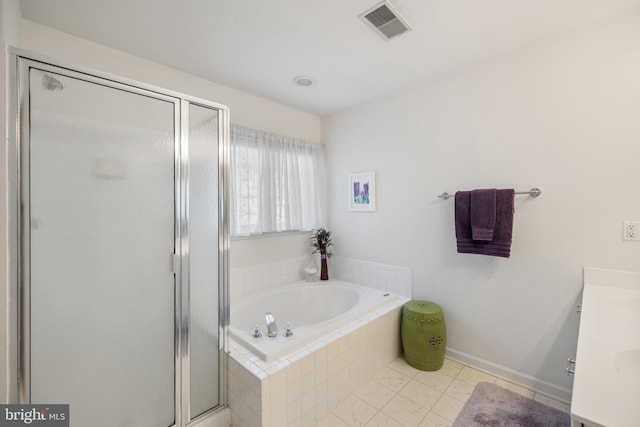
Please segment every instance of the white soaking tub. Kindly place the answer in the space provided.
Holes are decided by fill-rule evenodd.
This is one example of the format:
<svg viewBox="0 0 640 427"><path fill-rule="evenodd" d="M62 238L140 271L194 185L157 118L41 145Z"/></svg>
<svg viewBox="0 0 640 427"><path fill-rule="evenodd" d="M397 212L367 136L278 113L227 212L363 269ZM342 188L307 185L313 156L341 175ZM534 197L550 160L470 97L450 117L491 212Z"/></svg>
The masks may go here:
<svg viewBox="0 0 640 427"><path fill-rule="evenodd" d="M243 298L233 304L231 311L231 320L229 330L231 338L265 361L270 361L284 354L292 353L317 338L338 329L350 321L359 317L382 305L398 299L397 295L342 281L332 280L317 282L300 282L276 288L251 296ZM271 312L275 317L278 328L278 336L268 338L265 312ZM292 335L288 337L282 335L287 324L291 325ZM262 335L259 339L252 336L257 324Z"/></svg>

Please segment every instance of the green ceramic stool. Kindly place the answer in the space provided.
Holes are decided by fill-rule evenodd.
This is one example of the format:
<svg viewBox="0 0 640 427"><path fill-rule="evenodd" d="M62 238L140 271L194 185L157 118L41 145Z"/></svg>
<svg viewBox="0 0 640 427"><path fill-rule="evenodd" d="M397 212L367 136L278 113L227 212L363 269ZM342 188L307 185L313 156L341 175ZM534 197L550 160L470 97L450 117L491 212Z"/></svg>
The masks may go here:
<svg viewBox="0 0 640 427"><path fill-rule="evenodd" d="M403 306L401 329L401 337L405 360L412 367L425 371L435 371L440 369L444 362L444 356L446 348L446 330L444 314L440 306L432 302L415 300L407 303Z"/></svg>

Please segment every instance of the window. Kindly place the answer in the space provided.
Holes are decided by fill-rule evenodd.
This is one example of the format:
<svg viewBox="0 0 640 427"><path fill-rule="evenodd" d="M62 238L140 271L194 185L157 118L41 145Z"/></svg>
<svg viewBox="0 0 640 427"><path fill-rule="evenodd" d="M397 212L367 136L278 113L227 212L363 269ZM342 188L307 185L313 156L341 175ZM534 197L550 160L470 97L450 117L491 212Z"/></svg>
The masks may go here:
<svg viewBox="0 0 640 427"><path fill-rule="evenodd" d="M324 198L324 162L322 145L310 143L297 139L233 125L231 129L230 147L231 236L245 236L268 232L277 232L293 230L309 230L322 226Z"/></svg>

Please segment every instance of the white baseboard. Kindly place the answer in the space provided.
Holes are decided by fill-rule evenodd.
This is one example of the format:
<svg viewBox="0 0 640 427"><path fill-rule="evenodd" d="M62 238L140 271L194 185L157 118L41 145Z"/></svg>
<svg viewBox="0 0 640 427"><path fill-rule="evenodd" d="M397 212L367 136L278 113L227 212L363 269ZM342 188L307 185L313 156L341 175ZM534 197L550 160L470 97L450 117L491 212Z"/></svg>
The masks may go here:
<svg viewBox="0 0 640 427"><path fill-rule="evenodd" d="M489 374L518 384L535 391L565 403L570 403L571 399L571 390L553 384L539 379L532 376L520 373L514 370L498 364L476 357L455 349L447 348L446 352L446 356L450 359L464 364Z"/></svg>

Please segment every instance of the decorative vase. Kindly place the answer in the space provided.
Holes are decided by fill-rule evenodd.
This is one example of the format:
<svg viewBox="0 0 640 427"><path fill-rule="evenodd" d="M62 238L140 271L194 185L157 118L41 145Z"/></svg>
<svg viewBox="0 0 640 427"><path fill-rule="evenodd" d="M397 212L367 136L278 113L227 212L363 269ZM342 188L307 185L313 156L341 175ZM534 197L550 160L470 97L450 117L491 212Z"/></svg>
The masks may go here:
<svg viewBox="0 0 640 427"><path fill-rule="evenodd" d="M323 280L327 280L329 279L328 275L327 256L326 254L322 253L321 254L321 270L320 279Z"/></svg>
<svg viewBox="0 0 640 427"><path fill-rule="evenodd" d="M318 271L318 267L316 262L316 258L314 255L310 255L305 262L303 270L307 274L307 278L306 281L309 282L313 282L314 280L314 276Z"/></svg>

